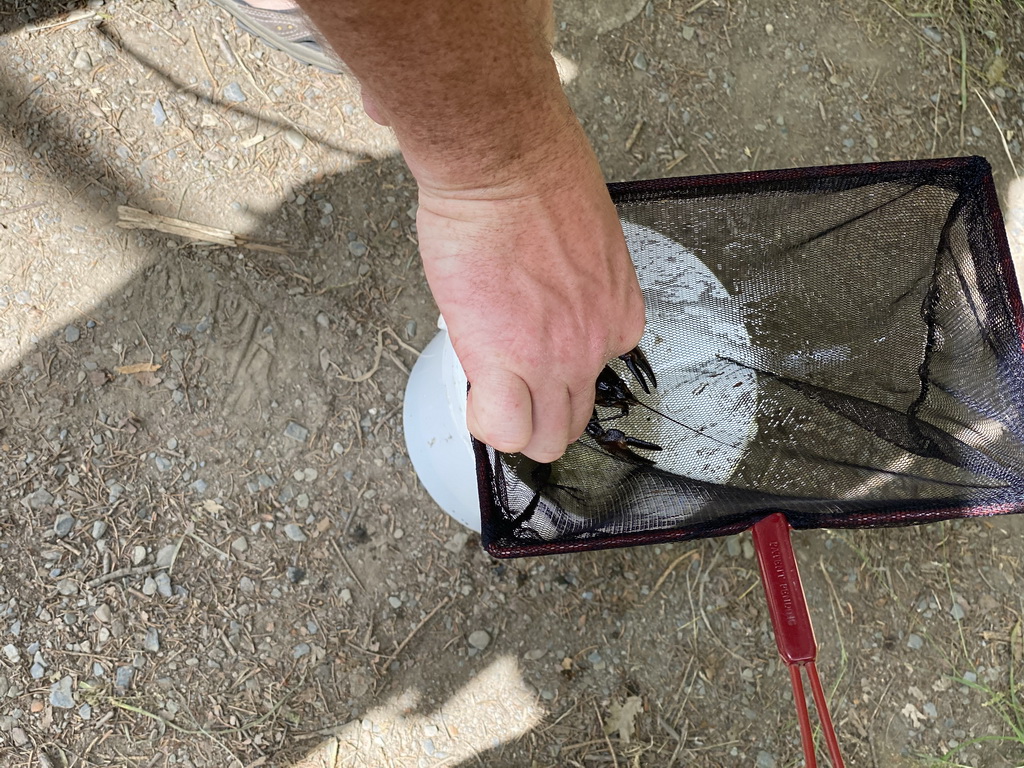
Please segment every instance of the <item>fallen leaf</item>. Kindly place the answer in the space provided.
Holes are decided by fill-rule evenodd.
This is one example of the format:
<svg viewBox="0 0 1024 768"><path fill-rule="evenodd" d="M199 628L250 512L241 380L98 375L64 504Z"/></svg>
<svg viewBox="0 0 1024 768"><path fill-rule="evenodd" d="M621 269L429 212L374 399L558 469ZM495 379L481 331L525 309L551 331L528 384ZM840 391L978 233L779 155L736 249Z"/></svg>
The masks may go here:
<svg viewBox="0 0 1024 768"><path fill-rule="evenodd" d="M99 369L88 372L88 379L93 386L97 388L101 387L108 383L112 378L108 372L104 369Z"/></svg>
<svg viewBox="0 0 1024 768"><path fill-rule="evenodd" d="M161 379L154 375L154 373L150 371L143 371L134 374L134 377L139 384L145 387L151 387L155 386L161 382Z"/></svg>
<svg viewBox="0 0 1024 768"><path fill-rule="evenodd" d="M116 373L123 375L131 375L146 372L152 373L158 371L163 366L153 363L137 363L125 366L119 366L115 368Z"/></svg>
<svg viewBox="0 0 1024 768"><path fill-rule="evenodd" d="M609 717L605 725L605 734L610 735L617 732L623 743L628 744L635 730L635 718L643 709L642 698L635 696L629 696L624 704L612 703L609 708Z"/></svg>

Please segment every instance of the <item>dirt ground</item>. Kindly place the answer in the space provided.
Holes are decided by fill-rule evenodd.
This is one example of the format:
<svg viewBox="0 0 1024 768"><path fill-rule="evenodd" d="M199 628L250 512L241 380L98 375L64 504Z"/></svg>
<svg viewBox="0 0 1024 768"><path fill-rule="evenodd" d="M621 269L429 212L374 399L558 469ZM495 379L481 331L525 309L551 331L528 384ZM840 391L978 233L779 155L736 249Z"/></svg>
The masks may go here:
<svg viewBox="0 0 1024 768"><path fill-rule="evenodd" d="M434 332L437 313L423 280L415 243L415 189L389 134L362 115L354 82L299 65L239 31L227 15L201 0L5 0L0 18L0 766L549 766L800 766L802 762L789 680L777 657L748 537L500 563L481 553L478 539L438 510L415 478L402 442L401 401L408 370ZM575 71L568 90L611 180L980 153L991 160L1001 190L1024 163L1024 13L978 3L972 16L884 0L565 1L556 46ZM1023 524L1010 517L898 530L800 533L795 537L821 648L820 667L849 766L927 766L961 744L947 765L1024 765L1024 747L1006 721L1014 673L1021 675ZM185 236L117 228L119 204L241 234L271 248L204 244Z"/></svg>

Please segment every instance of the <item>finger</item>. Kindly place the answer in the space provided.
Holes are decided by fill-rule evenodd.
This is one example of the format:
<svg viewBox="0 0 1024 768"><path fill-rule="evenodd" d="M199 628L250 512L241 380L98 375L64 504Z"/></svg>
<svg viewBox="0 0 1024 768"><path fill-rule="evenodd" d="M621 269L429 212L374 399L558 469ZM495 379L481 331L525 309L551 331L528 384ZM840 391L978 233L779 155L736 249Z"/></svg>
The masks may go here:
<svg viewBox="0 0 1024 768"><path fill-rule="evenodd" d="M570 392L570 425L569 438L570 442L577 440L584 432L593 414L595 394L594 385L590 383L580 390L575 392Z"/></svg>
<svg viewBox="0 0 1024 768"><path fill-rule="evenodd" d="M467 405L467 427L476 438L500 451L510 453L520 452L528 445L533 429L532 405L529 387L521 378L508 371L498 369L475 374L472 379Z"/></svg>
<svg viewBox="0 0 1024 768"><path fill-rule="evenodd" d="M563 385L549 385L543 389L531 390L533 431L528 444L522 451L529 458L542 463L552 462L562 455L570 439L570 398L568 389Z"/></svg>

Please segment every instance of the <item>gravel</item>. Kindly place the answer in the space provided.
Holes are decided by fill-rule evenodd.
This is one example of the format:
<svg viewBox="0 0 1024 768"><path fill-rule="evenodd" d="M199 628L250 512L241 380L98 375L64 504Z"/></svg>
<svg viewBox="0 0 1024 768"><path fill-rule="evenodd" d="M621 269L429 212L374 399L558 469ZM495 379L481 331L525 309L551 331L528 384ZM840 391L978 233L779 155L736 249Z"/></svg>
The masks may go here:
<svg viewBox="0 0 1024 768"><path fill-rule="evenodd" d="M68 709L76 707L76 702L72 693L72 687L73 681L70 676L65 676L51 686L50 693L50 703L53 707Z"/></svg>
<svg viewBox="0 0 1024 768"><path fill-rule="evenodd" d="M54 500L54 496L45 489L41 488L27 495L21 499L21 504L30 510L37 510L48 506L52 504Z"/></svg>
<svg viewBox="0 0 1024 768"><path fill-rule="evenodd" d="M302 150L307 141L306 137L302 134L292 129L288 129L283 133L282 137L287 144L297 151Z"/></svg>
<svg viewBox="0 0 1024 768"><path fill-rule="evenodd" d="M482 651L487 648L491 641L489 633L483 630L476 630L469 635L468 640L469 645L472 647Z"/></svg>
<svg viewBox="0 0 1024 768"><path fill-rule="evenodd" d="M223 96L225 100L235 103L242 103L248 99L237 82L231 82L223 89Z"/></svg>
<svg viewBox="0 0 1024 768"><path fill-rule="evenodd" d="M309 433L308 429L301 425L293 421L289 421L284 431L284 436L296 441L304 443L308 439Z"/></svg>
<svg viewBox="0 0 1024 768"><path fill-rule="evenodd" d="M289 523L284 526L284 534L291 540L297 542L305 542L307 538L300 525L293 523Z"/></svg>
<svg viewBox="0 0 1024 768"><path fill-rule="evenodd" d="M169 575L166 572L162 571L156 575L155 580L157 591L162 597L169 598L173 595L172 587Z"/></svg>
<svg viewBox="0 0 1024 768"><path fill-rule="evenodd" d="M3 649L3 653L8 660L13 663L18 663L20 660L20 653L16 646L12 644L6 644Z"/></svg>

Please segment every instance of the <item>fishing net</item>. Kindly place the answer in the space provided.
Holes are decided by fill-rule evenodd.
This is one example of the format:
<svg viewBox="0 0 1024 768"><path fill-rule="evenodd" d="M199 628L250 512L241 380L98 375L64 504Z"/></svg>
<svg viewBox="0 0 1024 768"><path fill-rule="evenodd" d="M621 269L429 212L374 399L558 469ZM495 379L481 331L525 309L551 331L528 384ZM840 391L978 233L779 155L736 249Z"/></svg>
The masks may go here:
<svg viewBox="0 0 1024 768"><path fill-rule="evenodd" d="M1024 317L988 163L979 158L789 170L620 184L611 187L647 303L647 328L640 345L657 385L639 367L614 360L602 377L617 395L598 407L587 433L551 465L476 444L484 546L495 556L533 555L696 538L738 532L779 511L796 528L907 525L957 517L1018 512L1024 505Z"/></svg>

